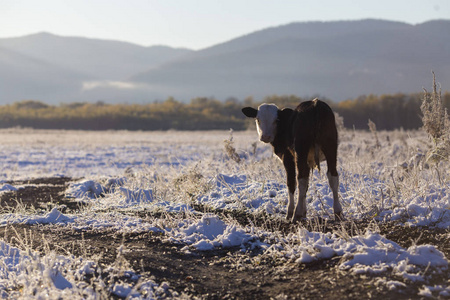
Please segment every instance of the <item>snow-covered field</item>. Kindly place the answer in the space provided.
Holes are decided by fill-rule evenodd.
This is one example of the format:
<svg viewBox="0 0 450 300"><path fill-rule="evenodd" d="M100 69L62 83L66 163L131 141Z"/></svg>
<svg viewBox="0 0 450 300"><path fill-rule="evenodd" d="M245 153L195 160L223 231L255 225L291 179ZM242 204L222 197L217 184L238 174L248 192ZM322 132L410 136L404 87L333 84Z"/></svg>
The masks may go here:
<svg viewBox="0 0 450 300"><path fill-rule="evenodd" d="M340 256L339 270L356 274L394 274L397 281L380 277L378 282L392 290L401 289L411 283L420 286L419 295L450 298L450 284L447 277L442 285L430 285L427 276L448 276L448 258L434 245L420 244L405 248L383 236L377 229L377 222L397 222L405 227L424 226L446 229L450 228L450 169L447 161L425 163L426 154L431 144L424 132L378 132L379 147L370 132L345 131L340 133L338 168L340 175L340 190L346 221L375 220L371 229L356 234L341 230L326 233L299 225L294 231L286 232L255 224L244 225L234 218L221 216L218 211L236 211L243 215L282 221L286 212L287 193L283 165L273 157L271 148L258 142L256 132L126 132L43 131L24 129L0 130L0 194L23 189L28 179L63 176L73 178L65 193L67 198L85 204L79 212L63 212L63 208L55 205L47 210L7 209L0 215L0 226L19 224L60 226L74 230L106 229L120 232L153 232L161 234L165 241L185 245L181 250L188 254L197 251L210 251L218 248L239 247L242 252L255 251L261 256L271 256L301 264ZM11 245L5 240L0 243L0 294L4 297L62 297L99 298L100 292L80 278L94 272L90 257L61 256L50 249L44 253L37 253L24 241L21 247ZM321 173L316 170L312 173L308 195L308 219L333 222L332 199L323 164ZM132 286L126 283L103 284L108 292L120 297L157 298L170 287L156 278ZM132 270L124 270L132 276L140 276ZM138 217L143 210L151 217ZM10 184L18 181L26 182L19 185ZM447 242L450 235L447 229Z"/></svg>

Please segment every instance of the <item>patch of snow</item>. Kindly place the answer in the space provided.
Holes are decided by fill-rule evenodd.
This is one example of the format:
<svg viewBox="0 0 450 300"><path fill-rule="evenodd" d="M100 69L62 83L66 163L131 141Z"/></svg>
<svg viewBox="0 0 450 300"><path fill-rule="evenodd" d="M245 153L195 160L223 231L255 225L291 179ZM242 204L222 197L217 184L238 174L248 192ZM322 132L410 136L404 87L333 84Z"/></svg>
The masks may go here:
<svg viewBox="0 0 450 300"><path fill-rule="evenodd" d="M132 288L129 284L125 283L119 284L120 283L115 283L111 290L111 293L118 297L123 298L127 298L130 294L132 292Z"/></svg>
<svg viewBox="0 0 450 300"><path fill-rule="evenodd" d="M63 214L55 207L51 210L51 211L44 216L42 217L37 216L33 216L28 218L21 223L23 223L31 225L42 224L65 224L74 222L75 218L76 217L69 217Z"/></svg>
<svg viewBox="0 0 450 300"><path fill-rule="evenodd" d="M43 224L55 224L62 225L75 222L78 217L69 216L65 215L59 211L57 207L54 207L51 211L45 214L44 216L40 215L25 215L14 213L2 214L0 217L0 225L15 224L19 224L19 223L32 225Z"/></svg>
<svg viewBox="0 0 450 300"><path fill-rule="evenodd" d="M294 259L299 263L308 263L314 260L323 259L328 259L334 256L342 256L343 261L339 266L340 269L350 271L356 274L367 273L377 274L392 270L395 274L403 277L406 279L415 281L424 279L423 271L419 276L419 271L428 268L432 268L437 271L442 270L447 270L449 263L444 254L431 245L427 245L413 246L405 249L394 242L389 240L377 233L368 232L364 235L352 237L348 239L344 239L330 233L324 233L312 232L302 229L299 234L290 236L287 241L278 240L277 247L268 247L265 252L272 255L281 254L285 257L290 259ZM293 244L293 241L298 241Z"/></svg>
<svg viewBox="0 0 450 300"><path fill-rule="evenodd" d="M127 178L125 177L121 177L117 178L108 178L106 182L105 187L110 193L113 193L116 189L117 187L121 187L127 182Z"/></svg>
<svg viewBox="0 0 450 300"><path fill-rule="evenodd" d="M195 249L204 251L212 249L216 247L224 247L224 248L237 246L241 246L250 241L258 237L248 233L244 229L234 225L228 225L217 216L212 214L204 214L201 219L191 224L172 229L167 231L172 240L182 242L193 246Z"/></svg>
<svg viewBox="0 0 450 300"><path fill-rule="evenodd" d="M243 175L226 175L221 173L216 176L212 191L208 194L198 196L198 201L216 209L227 209L232 210L242 208L242 204L250 212L265 212L269 214L274 214L285 210L284 199L286 195L286 188L284 184L279 184L273 181L267 182L257 182L248 180L247 176ZM230 201L230 199L235 199L235 201Z"/></svg>
<svg viewBox="0 0 450 300"><path fill-rule="evenodd" d="M80 182L71 183L66 191L66 197L69 197L79 199L95 199L104 193L104 191L107 189L99 183L93 180L84 180Z"/></svg>
<svg viewBox="0 0 450 300"><path fill-rule="evenodd" d="M17 188L9 184L2 184L4 185L0 186L0 193L3 192L17 191Z"/></svg>
<svg viewBox="0 0 450 300"><path fill-rule="evenodd" d="M436 269L447 270L449 262L441 251L437 250L435 246L428 245L412 246L407 249L402 248L397 244L383 237L378 234L369 232L364 236L352 238L353 244L348 249L343 255L344 262L340 266L341 269L350 270L355 273L376 273L383 272L387 270L393 270L395 274L414 281L423 280L423 276L418 274L418 267L425 268L430 267Z"/></svg>
<svg viewBox="0 0 450 300"><path fill-rule="evenodd" d="M44 272L44 276L48 277L55 287L56 288L60 290L69 289L73 287L73 284L71 283L63 276L59 270L51 269L46 269Z"/></svg>

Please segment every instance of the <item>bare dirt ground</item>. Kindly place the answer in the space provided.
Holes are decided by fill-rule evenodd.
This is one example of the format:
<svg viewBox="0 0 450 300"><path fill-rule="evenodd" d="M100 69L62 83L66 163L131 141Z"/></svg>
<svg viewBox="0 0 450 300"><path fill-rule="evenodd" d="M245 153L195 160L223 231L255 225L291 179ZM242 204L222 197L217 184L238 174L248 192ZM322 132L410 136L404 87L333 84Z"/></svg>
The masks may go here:
<svg viewBox="0 0 450 300"><path fill-rule="evenodd" d="M420 298L417 294L421 284L409 283L407 287L389 291L384 285L377 284L377 276L355 275L337 268L341 257L305 264L257 255L259 253L242 253L240 248L231 248L187 254L181 250L185 245L164 242L163 236L154 233L118 234L111 230L96 230L76 231L62 226L50 225L15 225L4 228L3 238L9 243L19 245L18 240L26 238L33 249L44 252L49 248L65 255L70 254L83 257L97 261L101 270L112 264L120 263L131 268L143 278L152 278L156 283L168 282L170 287L161 298L171 298L175 292L192 298L207 299L389 299L403 299ZM9 182L14 185L25 184L35 184L13 192L4 193L1 198L1 207L13 207L19 205L41 209L63 204L67 207L65 213L74 213L81 208L63 196L70 178L42 178L25 182ZM407 227L395 222L374 224L373 219L342 224L324 224L320 230L331 231L344 225L349 232L363 230L369 226L376 226L383 235L404 247L408 247L413 244L433 244L450 259L450 243L448 230L424 227ZM428 285L447 284L449 273L429 279ZM216 214L226 214L235 218L241 223L248 222L246 216L238 215L233 212L220 211ZM293 226L273 221L272 226L282 230L293 230ZM130 277L104 274L113 280L132 281L137 279ZM391 280L397 280L389 273L379 275ZM124 250L119 254L118 249L122 244ZM42 241L44 236L45 242L45 246Z"/></svg>

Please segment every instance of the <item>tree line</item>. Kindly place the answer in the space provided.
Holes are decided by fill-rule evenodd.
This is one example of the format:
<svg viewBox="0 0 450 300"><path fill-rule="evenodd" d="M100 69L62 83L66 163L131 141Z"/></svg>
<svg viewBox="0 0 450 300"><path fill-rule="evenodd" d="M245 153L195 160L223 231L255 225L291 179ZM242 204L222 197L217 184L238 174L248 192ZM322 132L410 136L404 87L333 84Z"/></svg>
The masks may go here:
<svg viewBox="0 0 450 300"><path fill-rule="evenodd" d="M272 95L259 101L249 98L242 101L232 98L222 102L213 98L195 98L186 104L170 97L164 101L145 104L109 104L101 102L93 103L75 103L55 105L50 105L39 101L27 100L0 106L0 128L25 127L40 129L108 130L202 130L225 129L243 130L249 127L253 122L245 118L241 111L244 106L257 106L264 102L277 104L280 108L287 107L295 108L301 101L310 100L293 95L284 96ZM368 129L369 118L381 130L406 129L418 129L423 125L420 107L422 102L423 94L396 94L394 95L368 95L340 102L333 102L327 99L323 99L342 117L345 128ZM450 108L450 92L442 95L443 104L446 108Z"/></svg>

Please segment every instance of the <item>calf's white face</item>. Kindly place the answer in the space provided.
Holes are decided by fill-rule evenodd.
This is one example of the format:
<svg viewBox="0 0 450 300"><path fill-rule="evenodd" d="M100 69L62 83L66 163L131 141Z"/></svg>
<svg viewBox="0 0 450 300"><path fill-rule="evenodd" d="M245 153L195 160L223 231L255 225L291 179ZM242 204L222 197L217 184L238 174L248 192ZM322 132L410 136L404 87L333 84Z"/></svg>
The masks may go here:
<svg viewBox="0 0 450 300"><path fill-rule="evenodd" d="M275 137L277 128L278 108L275 104L266 104L264 103L258 107L258 111L256 117L256 121L257 129L259 137L262 142L267 143L273 142Z"/></svg>

